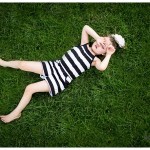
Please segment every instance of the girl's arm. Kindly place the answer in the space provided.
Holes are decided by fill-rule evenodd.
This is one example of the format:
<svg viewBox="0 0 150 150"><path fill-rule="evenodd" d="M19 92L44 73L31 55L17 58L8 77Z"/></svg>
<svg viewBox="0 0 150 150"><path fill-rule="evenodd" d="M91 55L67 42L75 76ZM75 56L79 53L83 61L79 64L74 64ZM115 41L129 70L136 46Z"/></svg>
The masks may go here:
<svg viewBox="0 0 150 150"><path fill-rule="evenodd" d="M106 55L103 61L102 61L98 58L96 57L93 63L93 67L94 65L98 70L103 71L108 67L109 62L112 55L115 51L115 48L113 46L109 46L107 49Z"/></svg>
<svg viewBox="0 0 150 150"><path fill-rule="evenodd" d="M89 36L88 38L89 35L95 39L96 40L98 40L100 37L92 28L87 25L86 24L83 28L81 38L81 45L88 43L89 43Z"/></svg>
<svg viewBox="0 0 150 150"><path fill-rule="evenodd" d="M111 57L111 54L106 54L106 55L103 61L102 61L98 58L96 58L94 66L95 66L98 70L103 71L107 68Z"/></svg>

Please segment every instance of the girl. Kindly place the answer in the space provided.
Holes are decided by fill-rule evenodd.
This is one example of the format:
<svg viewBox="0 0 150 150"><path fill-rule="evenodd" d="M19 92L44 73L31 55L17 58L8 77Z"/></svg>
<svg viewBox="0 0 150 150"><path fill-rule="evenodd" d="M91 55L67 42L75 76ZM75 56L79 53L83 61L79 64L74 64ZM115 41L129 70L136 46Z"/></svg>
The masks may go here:
<svg viewBox="0 0 150 150"><path fill-rule="evenodd" d="M31 99L33 94L39 92L49 92L51 96L53 96L64 90L68 85L71 81L77 77L86 70L90 68L91 66L95 66L97 70L104 71L107 67L110 59L112 55L115 51L117 47L124 48L125 44L124 38L120 35L116 34L105 37L100 37L92 28L87 25L85 25L82 31L81 42L80 46L76 46L74 47L70 50L65 53L61 59L54 61L44 61L40 62L30 61L5 61L1 59L0 60L0 66L7 67L15 68L16 69L20 69L24 71L32 72L40 75L40 76L43 80L39 82L30 84L27 86L21 99L18 105L10 114L6 115L0 116L0 118L4 123L8 123L20 117L23 110L28 104L29 103ZM105 55L105 57L102 62L98 57L95 57L98 55ZM95 42L91 43L89 43L89 35L95 39Z"/></svg>

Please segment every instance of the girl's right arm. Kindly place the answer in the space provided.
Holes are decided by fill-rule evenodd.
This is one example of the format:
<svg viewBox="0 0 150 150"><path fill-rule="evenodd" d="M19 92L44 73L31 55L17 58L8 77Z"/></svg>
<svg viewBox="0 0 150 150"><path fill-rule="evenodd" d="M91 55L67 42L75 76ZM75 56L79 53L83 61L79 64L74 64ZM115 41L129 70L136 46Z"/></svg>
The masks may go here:
<svg viewBox="0 0 150 150"><path fill-rule="evenodd" d="M87 25L86 24L83 28L81 38L81 45L88 43L89 43L89 36L88 38L89 35L95 39L97 41L99 38L100 40L100 37L92 28Z"/></svg>

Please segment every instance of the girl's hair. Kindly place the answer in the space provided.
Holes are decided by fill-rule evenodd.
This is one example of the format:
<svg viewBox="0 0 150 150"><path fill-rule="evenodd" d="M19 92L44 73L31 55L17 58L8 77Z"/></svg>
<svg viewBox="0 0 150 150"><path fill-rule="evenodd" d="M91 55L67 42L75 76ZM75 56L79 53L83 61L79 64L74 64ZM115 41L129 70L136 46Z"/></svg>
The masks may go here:
<svg viewBox="0 0 150 150"><path fill-rule="evenodd" d="M94 42L89 42L89 47L93 47L92 46Z"/></svg>
<svg viewBox="0 0 150 150"><path fill-rule="evenodd" d="M107 37L109 37L112 44L115 49L118 49L119 47L119 46L116 42L114 38L110 35Z"/></svg>

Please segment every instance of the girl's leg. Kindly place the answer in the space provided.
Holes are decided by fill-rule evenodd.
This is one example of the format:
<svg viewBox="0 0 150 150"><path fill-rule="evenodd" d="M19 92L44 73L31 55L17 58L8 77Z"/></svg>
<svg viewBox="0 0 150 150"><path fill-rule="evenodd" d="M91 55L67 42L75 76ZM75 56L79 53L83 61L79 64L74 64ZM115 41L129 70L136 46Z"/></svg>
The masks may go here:
<svg viewBox="0 0 150 150"><path fill-rule="evenodd" d="M0 66L7 67L15 68L16 69L20 69L24 71L33 72L33 73L42 74L43 72L43 70L42 63L37 61L38 62L34 61L22 61L18 60L14 61L5 61L1 59L0 60Z"/></svg>
<svg viewBox="0 0 150 150"><path fill-rule="evenodd" d="M9 114L8 115L0 116L1 120L6 123L8 123L14 120L15 119L19 118L21 115L21 113L26 106L27 106L31 99L33 94L39 92L49 92L50 88L49 90L49 86L45 80L42 81L28 85L26 88L22 98L19 103L17 107Z"/></svg>

